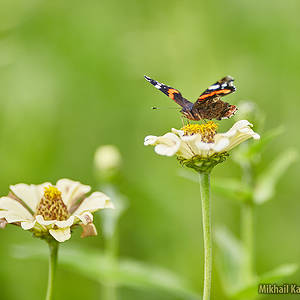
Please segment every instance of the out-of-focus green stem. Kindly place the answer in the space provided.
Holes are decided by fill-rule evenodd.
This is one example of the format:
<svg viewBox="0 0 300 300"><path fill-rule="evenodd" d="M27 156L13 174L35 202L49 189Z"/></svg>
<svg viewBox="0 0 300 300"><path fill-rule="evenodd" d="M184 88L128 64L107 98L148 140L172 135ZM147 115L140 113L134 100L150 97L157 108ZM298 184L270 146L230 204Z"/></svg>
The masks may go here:
<svg viewBox="0 0 300 300"><path fill-rule="evenodd" d="M210 173L205 173L199 172L200 193L201 197L202 207L203 236L204 236L204 283L203 296L203 300L210 300L211 285L212 263L212 238L211 234L212 230L211 225L211 213L210 190Z"/></svg>
<svg viewBox="0 0 300 300"><path fill-rule="evenodd" d="M58 242L54 240L52 240L48 242L49 248L49 262L48 281L48 285L47 289L46 300L52 300L53 293L53 289L55 276L56 267L57 263L58 247Z"/></svg>
<svg viewBox="0 0 300 300"><path fill-rule="evenodd" d="M253 231L254 227L253 220L253 205L250 203L245 203L242 205L241 212L241 229L242 241L245 252L245 259L244 263L243 274L244 278L247 283L250 282L253 276L253 257L254 259L253 250L253 238L254 234Z"/></svg>
<svg viewBox="0 0 300 300"><path fill-rule="evenodd" d="M112 265L114 265L117 263L118 247L118 236L116 228L112 236L106 238L105 247L105 252ZM112 281L108 281L110 282L106 282L103 286L102 293L102 299L107 300L117 300L117 288L116 284Z"/></svg>
<svg viewBox="0 0 300 300"><path fill-rule="evenodd" d="M244 201L241 208L241 236L243 245L245 252L245 258L243 268L243 276L246 283L250 283L253 278L254 274L254 213L254 205L251 198L246 200L248 201ZM243 166L243 179L247 186L251 189L253 185L253 171L250 163Z"/></svg>

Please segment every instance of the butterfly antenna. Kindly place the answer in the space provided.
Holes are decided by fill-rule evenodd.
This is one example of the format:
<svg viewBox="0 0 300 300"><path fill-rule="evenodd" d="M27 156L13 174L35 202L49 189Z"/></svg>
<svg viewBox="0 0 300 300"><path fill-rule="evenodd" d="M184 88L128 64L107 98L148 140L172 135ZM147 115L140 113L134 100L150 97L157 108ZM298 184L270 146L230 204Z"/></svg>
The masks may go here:
<svg viewBox="0 0 300 300"><path fill-rule="evenodd" d="M153 106L152 108L151 106L151 109L156 110L166 109L170 109L181 110L181 108L173 107L164 107L160 108L162 107Z"/></svg>

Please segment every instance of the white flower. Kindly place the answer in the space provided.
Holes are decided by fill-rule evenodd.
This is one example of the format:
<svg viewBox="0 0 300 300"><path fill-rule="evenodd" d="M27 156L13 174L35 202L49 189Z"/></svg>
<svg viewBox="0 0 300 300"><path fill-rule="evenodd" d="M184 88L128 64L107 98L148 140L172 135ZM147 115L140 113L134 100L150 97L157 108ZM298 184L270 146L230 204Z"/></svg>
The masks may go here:
<svg viewBox="0 0 300 300"><path fill-rule="evenodd" d="M93 217L92 213L100 209L109 208L114 208L108 196L100 192L95 192L86 198L85 195L90 192L90 186L84 185L79 182L73 181L69 179L60 179L55 186L48 182L38 185L28 185L22 183L10 186L10 193L6 196L0 198L0 219L4 220L8 223L19 225L25 230L30 230L37 236L43 238L49 238L49 233L56 241L63 242L67 240L71 237L71 227L80 224L83 228L83 232L82 237L98 234L93 223Z"/></svg>
<svg viewBox="0 0 300 300"><path fill-rule="evenodd" d="M242 120L235 123L230 130L225 133L216 133L217 125L211 121L205 124L200 125L196 124L187 125L182 130L172 129L172 132L169 132L162 136L148 136L145 138L144 145L151 145L155 146L155 152L160 155L169 156L175 155L180 158L185 159L190 159L196 156L206 158L208 158L218 153L225 153L250 138L258 139L261 137L251 129L252 125L246 120Z"/></svg>

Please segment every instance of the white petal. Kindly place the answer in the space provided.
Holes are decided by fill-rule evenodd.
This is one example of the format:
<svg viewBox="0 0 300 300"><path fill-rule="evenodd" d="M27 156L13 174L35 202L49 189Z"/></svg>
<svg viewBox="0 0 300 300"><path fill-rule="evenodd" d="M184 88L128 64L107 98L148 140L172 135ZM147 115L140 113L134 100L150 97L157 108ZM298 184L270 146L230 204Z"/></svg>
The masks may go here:
<svg viewBox="0 0 300 300"><path fill-rule="evenodd" d="M196 143L197 149L199 152L202 151L206 151L210 150L213 144L211 143L207 143L200 141L199 141Z"/></svg>
<svg viewBox="0 0 300 300"><path fill-rule="evenodd" d="M62 194L62 198L68 209L78 200L90 191L91 187L87 185L84 185L77 181L75 181L68 179L61 179L55 184L58 189Z"/></svg>
<svg viewBox="0 0 300 300"><path fill-rule="evenodd" d="M76 217L85 225L86 225L93 222L93 215L89 212L84 212L84 213L76 215L74 216Z"/></svg>
<svg viewBox="0 0 300 300"><path fill-rule="evenodd" d="M251 129L252 124L250 123L246 120L242 120L237 122L236 122L228 132L215 135L215 139L216 143L220 142L221 139L226 138L229 140L229 144L222 150L224 151L228 151L250 138L258 139L261 137Z"/></svg>
<svg viewBox="0 0 300 300"><path fill-rule="evenodd" d="M144 145L155 145L155 149L154 149L157 154L167 156L172 156L178 151L180 144L180 140L178 136L173 133L169 132L163 136L158 137L152 136L148 136L145 138Z"/></svg>
<svg viewBox="0 0 300 300"><path fill-rule="evenodd" d="M47 185L48 186L52 184L47 182L39 185L29 185L21 183L20 184L12 185L10 186L10 190L20 199L29 206L32 211L35 212L36 208L42 197L44 193L44 189Z"/></svg>
<svg viewBox="0 0 300 300"><path fill-rule="evenodd" d="M158 138L159 137L155 136L149 135L151 136L146 136L144 140L144 144L145 146L150 145L154 145L156 142Z"/></svg>
<svg viewBox="0 0 300 300"><path fill-rule="evenodd" d="M93 192L88 198L84 199L80 205L77 209L73 214L74 216L78 216L87 211L92 212L96 211L100 209L109 208L111 208L112 204L109 197L103 193L99 192Z"/></svg>
<svg viewBox="0 0 300 300"><path fill-rule="evenodd" d="M171 131L180 137L183 137L184 135L184 131L182 130L180 130L173 128L172 127Z"/></svg>
<svg viewBox="0 0 300 300"><path fill-rule="evenodd" d="M260 135L254 132L253 136L252 134L253 139L257 140L260 139Z"/></svg>
<svg viewBox="0 0 300 300"><path fill-rule="evenodd" d="M231 129L236 129L238 130L244 127L249 127L247 126L251 127L253 126L249 121L245 120L240 120L238 121L233 125Z"/></svg>
<svg viewBox="0 0 300 300"><path fill-rule="evenodd" d="M55 220L44 220L44 219L42 215L37 215L36 218L37 223L42 224L40 225L48 226L53 224L57 221Z"/></svg>
<svg viewBox="0 0 300 300"><path fill-rule="evenodd" d="M74 219L74 216L70 216L67 220L63 221L55 221L55 225L60 228L72 227L71 226L73 225L75 217Z"/></svg>
<svg viewBox="0 0 300 300"><path fill-rule="evenodd" d="M25 221L21 222L21 227L25 230L29 230L33 228L36 222L36 220L32 220L34 221Z"/></svg>
<svg viewBox="0 0 300 300"><path fill-rule="evenodd" d="M214 143L213 150L216 152L221 152L225 151L226 147L228 147L228 146L230 142L228 138L220 138L218 142Z"/></svg>
<svg viewBox="0 0 300 300"><path fill-rule="evenodd" d="M173 156L178 150L180 146L181 141L180 140L175 134L171 133L168 133L158 139L156 143L155 150L156 153L160 155L169 156Z"/></svg>
<svg viewBox="0 0 300 300"><path fill-rule="evenodd" d="M68 228L56 229L57 230L51 229L50 228L49 232L53 237L53 238L59 242L63 242L71 238L71 234L69 226Z"/></svg>
<svg viewBox="0 0 300 300"><path fill-rule="evenodd" d="M12 198L8 197L1 197L0 200L0 218L4 218L6 219L8 223L12 223L22 221L30 221L34 219L30 212L20 203L16 200Z"/></svg>

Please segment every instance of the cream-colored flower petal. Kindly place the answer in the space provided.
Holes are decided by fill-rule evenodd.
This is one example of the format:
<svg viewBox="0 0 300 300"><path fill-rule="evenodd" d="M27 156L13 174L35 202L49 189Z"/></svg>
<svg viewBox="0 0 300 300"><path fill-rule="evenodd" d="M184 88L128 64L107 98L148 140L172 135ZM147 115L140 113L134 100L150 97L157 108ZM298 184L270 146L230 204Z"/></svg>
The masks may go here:
<svg viewBox="0 0 300 300"><path fill-rule="evenodd" d="M151 145L155 145L157 140L159 137L150 135L151 136L146 136L144 140L144 145L146 146Z"/></svg>
<svg viewBox="0 0 300 300"><path fill-rule="evenodd" d="M189 145L185 143L181 143L180 147L177 152L176 155L185 159L189 159L196 155L196 153L192 151L192 150L189 146Z"/></svg>
<svg viewBox="0 0 300 300"><path fill-rule="evenodd" d="M20 203L16 200L9 197L1 197L0 200L0 218L5 218L8 223L12 223L22 221L30 221L34 219L30 212Z"/></svg>
<svg viewBox="0 0 300 300"><path fill-rule="evenodd" d="M32 185L34 184L29 185L21 183L20 184L12 185L11 184L10 189L13 193L15 195L25 203L34 213L35 211L37 206L43 195L45 187L50 185L52 184L47 182L39 185Z"/></svg>
<svg viewBox="0 0 300 300"><path fill-rule="evenodd" d="M258 139L260 138L260 136L250 129L251 130L246 133L240 132L235 136L230 139L230 144L224 149L227 151L229 151L240 144L241 143L251 138Z"/></svg>
<svg viewBox="0 0 300 300"><path fill-rule="evenodd" d="M84 199L80 205L73 214L74 216L78 216L85 212L92 212L96 211L100 209L109 208L113 208L113 206L111 202L109 197L103 193L99 192L93 192L88 198Z"/></svg>
<svg viewBox="0 0 300 300"><path fill-rule="evenodd" d="M177 152L179 148L181 143L180 138L176 135L172 133L168 133L163 136L158 137L156 138L153 136L149 136L145 138L144 145L154 145L155 147L154 149L157 154L167 156L172 156Z"/></svg>
<svg viewBox="0 0 300 300"><path fill-rule="evenodd" d="M28 230L32 229L35 225L36 224L36 220L32 220L34 221L25 221L21 222L21 226L24 230Z"/></svg>
<svg viewBox="0 0 300 300"><path fill-rule="evenodd" d="M68 228L54 229L50 229L49 232L53 237L53 238L59 242L63 242L71 238L71 234L69 226Z"/></svg>
<svg viewBox="0 0 300 300"><path fill-rule="evenodd" d="M215 139L215 144L219 143L221 139L226 138L229 140L229 144L222 150L227 151L228 151L232 149L241 143L245 141L250 138L259 139L260 137L258 134L253 131L250 127L253 125L246 120L240 120L234 124L230 130L225 133L216 134Z"/></svg>
<svg viewBox="0 0 300 300"><path fill-rule="evenodd" d="M199 150L198 143L201 143L201 136L196 134L195 135L187 136L182 136L181 138L182 142L180 146L180 150L181 152L183 148L186 149L186 153L184 156L185 158L189 158L196 155L200 155L201 150L200 152Z"/></svg>
<svg viewBox="0 0 300 300"><path fill-rule="evenodd" d="M183 130L179 130L174 128L172 128L171 131L172 132L179 136L179 137L183 137L184 135L184 131Z"/></svg>
<svg viewBox="0 0 300 300"><path fill-rule="evenodd" d="M84 195L90 191L91 187L87 185L84 185L77 181L75 181L68 179L61 179L55 184L58 189L62 194L62 198L68 209L78 200L84 196Z"/></svg>
<svg viewBox="0 0 300 300"><path fill-rule="evenodd" d="M89 212L84 212L84 213L76 215L74 216L76 217L85 225L86 225L93 222L93 215Z"/></svg>
<svg viewBox="0 0 300 300"><path fill-rule="evenodd" d="M214 143L213 148L214 151L219 153L221 152L225 152L226 147L228 147L230 143L229 139L227 138L221 137L218 141Z"/></svg>
<svg viewBox="0 0 300 300"><path fill-rule="evenodd" d="M57 221L55 220L45 220L42 215L38 215L35 217L37 222L38 223L44 226L48 226L53 224Z"/></svg>
<svg viewBox="0 0 300 300"><path fill-rule="evenodd" d="M70 216L67 220L63 221L55 221L55 225L60 228L72 227L71 226L73 225L75 217L74 216Z"/></svg>

